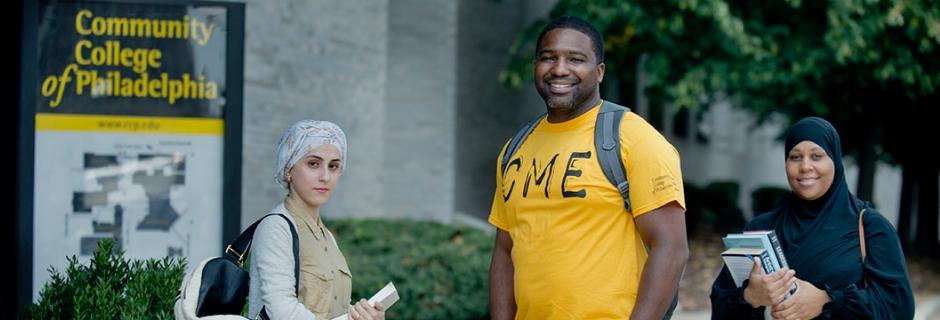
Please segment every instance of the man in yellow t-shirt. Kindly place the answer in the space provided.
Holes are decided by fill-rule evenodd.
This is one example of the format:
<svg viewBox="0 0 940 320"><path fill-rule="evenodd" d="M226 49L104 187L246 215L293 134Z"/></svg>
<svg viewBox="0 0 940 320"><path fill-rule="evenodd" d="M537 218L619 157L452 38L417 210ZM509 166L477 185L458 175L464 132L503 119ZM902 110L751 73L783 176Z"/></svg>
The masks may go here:
<svg viewBox="0 0 940 320"><path fill-rule="evenodd" d="M598 162L594 139L594 125L602 102L598 87L604 76L603 45L598 31L583 19L562 17L552 21L542 30L537 43L535 65L535 84L547 107L547 116L538 122L503 169L501 160L497 166L497 185L489 221L498 228L490 272L490 302L492 319L663 319L677 291L679 278L689 256L684 217L685 206L678 153L654 128L634 113L625 113L620 125L621 158L630 184L629 196L632 210L627 212L622 195L607 179Z"/></svg>

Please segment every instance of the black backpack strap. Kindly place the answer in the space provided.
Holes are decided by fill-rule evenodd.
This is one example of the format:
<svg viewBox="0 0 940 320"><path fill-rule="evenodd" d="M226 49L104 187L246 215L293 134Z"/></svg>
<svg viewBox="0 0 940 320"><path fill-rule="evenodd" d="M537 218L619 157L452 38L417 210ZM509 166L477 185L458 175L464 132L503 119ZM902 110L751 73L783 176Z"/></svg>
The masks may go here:
<svg viewBox="0 0 940 320"><path fill-rule="evenodd" d="M240 234L231 244L226 247L225 254L231 259L235 259L240 267L242 265L249 252L252 239L258 224L266 218L274 215L279 216L284 219L287 223L290 229L292 237L292 247L294 262L295 295L299 295L299 268L300 264L299 257L299 239L298 234L294 225L288 217L280 213L269 213L256 221ZM266 311L266 307L263 306L259 313L258 318L266 320L270 319Z"/></svg>
<svg viewBox="0 0 940 320"><path fill-rule="evenodd" d="M241 267L250 250L250 246L257 226L266 218L270 216L279 216L286 221L290 229L292 237L292 248L294 260L295 294L299 294L299 238L295 227L288 217L280 213L270 213L259 219L247 228L230 244L225 248L225 255L231 259L238 262Z"/></svg>
<svg viewBox="0 0 940 320"><path fill-rule="evenodd" d="M545 116L544 114L533 121L530 122L517 132L509 142L505 148L501 162L500 171L505 174L507 166L511 159L511 158L519 148L527 137L534 129L537 125Z"/></svg>
<svg viewBox="0 0 940 320"><path fill-rule="evenodd" d="M256 221L242 232L239 236L228 245L226 246L224 254L229 257L234 259L241 266L247 257L251 242L252 242L253 236L258 225L262 220L271 215L269 214Z"/></svg>
<svg viewBox="0 0 940 320"><path fill-rule="evenodd" d="M618 189L623 198L625 207L628 212L632 212L629 195L629 184L623 164L620 149L620 123L625 113L630 111L630 109L607 101L603 101L595 125L595 144L598 155L598 160L603 171L608 180Z"/></svg>
<svg viewBox="0 0 940 320"><path fill-rule="evenodd" d="M283 218L287 223L290 229L292 237L292 247L294 262L295 291L295 295L299 295L299 276L300 272L299 245L299 237L295 227L293 223L289 220L287 216L278 213L277 215Z"/></svg>

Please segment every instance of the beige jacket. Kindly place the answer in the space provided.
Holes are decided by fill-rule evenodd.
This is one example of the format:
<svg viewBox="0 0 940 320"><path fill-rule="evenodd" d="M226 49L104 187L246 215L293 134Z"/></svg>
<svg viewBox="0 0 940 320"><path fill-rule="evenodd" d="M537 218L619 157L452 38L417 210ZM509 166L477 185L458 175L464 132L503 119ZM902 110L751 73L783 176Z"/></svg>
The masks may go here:
<svg viewBox="0 0 940 320"><path fill-rule="evenodd" d="M263 307L271 319L331 319L347 312L350 306L351 286L352 277L342 253L339 249L333 236L321 221L316 221L308 215L295 214L286 208L285 204L281 204L270 212L286 214L295 226L300 243L300 277L299 294L294 295L294 266L292 240L289 227L283 219L266 219L258 225L253 238L250 262L249 317L253 319L257 317Z"/></svg>

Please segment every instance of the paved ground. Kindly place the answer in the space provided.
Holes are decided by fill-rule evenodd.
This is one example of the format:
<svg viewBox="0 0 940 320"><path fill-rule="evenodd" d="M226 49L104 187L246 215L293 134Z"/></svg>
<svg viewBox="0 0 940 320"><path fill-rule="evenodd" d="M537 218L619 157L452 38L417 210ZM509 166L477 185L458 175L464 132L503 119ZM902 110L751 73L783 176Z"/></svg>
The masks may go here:
<svg viewBox="0 0 940 320"><path fill-rule="evenodd" d="M915 308L915 313L914 320L940 320L940 293L930 298L926 299L920 303L919 302ZM710 312L706 311L686 312L677 309L676 312L672 318L674 320L693 320L710 319Z"/></svg>
<svg viewBox="0 0 940 320"><path fill-rule="evenodd" d="M938 294L920 303L916 307L914 320L940 320L940 294Z"/></svg>
<svg viewBox="0 0 940 320"><path fill-rule="evenodd" d="M706 319L710 319L710 312L705 311L691 312L684 312L680 310L677 310L671 319L676 320L693 320Z"/></svg>

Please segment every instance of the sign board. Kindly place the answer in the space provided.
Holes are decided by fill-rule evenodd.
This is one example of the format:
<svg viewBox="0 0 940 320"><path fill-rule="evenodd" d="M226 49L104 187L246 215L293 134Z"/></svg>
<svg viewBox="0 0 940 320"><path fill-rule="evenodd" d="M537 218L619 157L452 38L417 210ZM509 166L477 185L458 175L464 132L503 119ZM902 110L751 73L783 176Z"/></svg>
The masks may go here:
<svg viewBox="0 0 940 320"><path fill-rule="evenodd" d="M193 262L220 253L224 240L238 233L239 215L244 4L234 3L196 2L141 2L41 1L35 8L35 54L34 65L23 64L23 73L35 72L35 80L22 85L36 90L20 110L34 116L31 210L32 230L32 300L49 278L49 267L64 271L67 256L75 255L85 264L102 239L114 239L127 258L138 259L169 256L184 257Z"/></svg>

